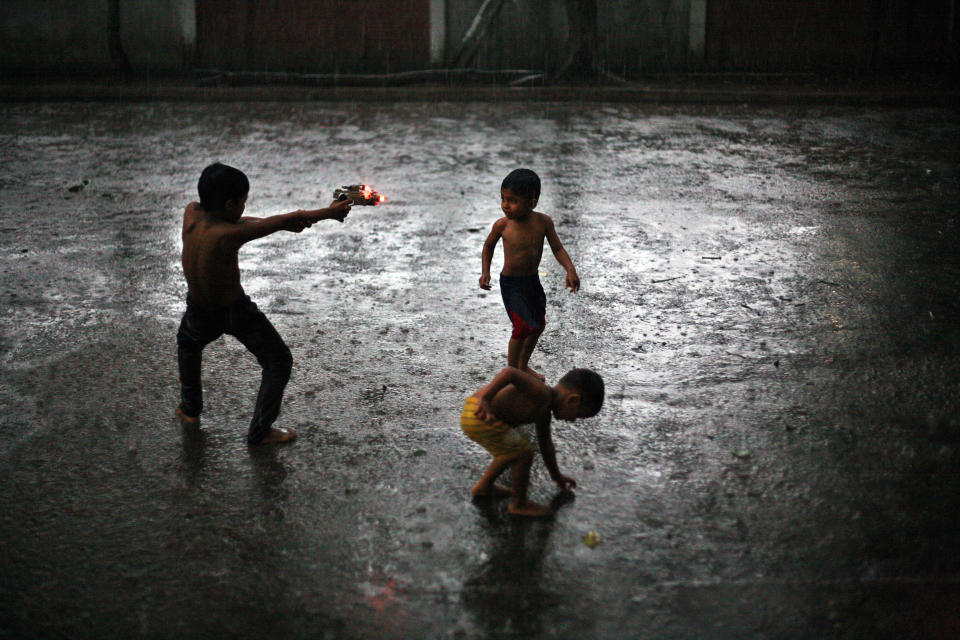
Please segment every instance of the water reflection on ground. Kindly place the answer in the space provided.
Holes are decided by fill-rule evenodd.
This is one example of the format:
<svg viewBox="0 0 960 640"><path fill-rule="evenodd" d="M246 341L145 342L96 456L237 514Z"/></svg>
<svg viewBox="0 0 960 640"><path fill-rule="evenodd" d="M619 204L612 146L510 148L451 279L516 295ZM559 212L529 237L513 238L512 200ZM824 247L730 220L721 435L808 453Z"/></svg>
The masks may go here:
<svg viewBox="0 0 960 640"><path fill-rule="evenodd" d="M6 489L0 499L0 616L12 635L461 638L948 637L958 590L957 544L958 284L959 124L952 110L766 109L546 103L272 103L9 104L0 107L0 297L1 479ZM515 521L500 504L472 504L468 487L487 460L456 426L462 401L503 367L509 330L498 294L478 289L481 241L496 218L500 180L515 166L532 166L544 180L540 209L552 215L584 285L570 295L549 252L540 268L548 297L548 326L532 363L554 380L574 365L595 367L607 381L607 403L598 418L555 427L560 467L578 480L577 498L540 523ZM240 262L247 291L283 334L296 359L280 422L300 432L296 444L253 450L243 441L259 378L256 362L232 339L216 340L205 353L206 411L200 433L183 431L171 418L177 395L174 337L185 294L179 267L180 216L203 166L216 159L243 168L252 180L248 215L265 215L325 204L339 185L367 181L389 198L383 207L355 208L345 223L318 225L301 235L279 234L243 248ZM550 501L552 484L541 466L534 471L533 498ZM582 542L590 530L600 534L595 548Z"/></svg>

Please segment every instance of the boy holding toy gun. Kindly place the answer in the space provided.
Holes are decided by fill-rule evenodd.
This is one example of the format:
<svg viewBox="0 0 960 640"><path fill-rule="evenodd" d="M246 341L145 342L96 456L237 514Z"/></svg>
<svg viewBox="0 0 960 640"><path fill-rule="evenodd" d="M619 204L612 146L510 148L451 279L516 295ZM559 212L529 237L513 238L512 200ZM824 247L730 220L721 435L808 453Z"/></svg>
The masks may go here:
<svg viewBox="0 0 960 640"><path fill-rule="evenodd" d="M249 188L248 178L241 170L215 162L203 170L198 185L200 203L192 202L186 207L182 232L182 265L188 288L186 309L177 334L181 400L175 414L184 426L199 427L202 405L201 362L204 347L225 333L236 337L257 359L262 368L262 379L247 437L249 444L261 444L287 441L297 437L294 429L279 429L272 426L279 413L282 398L292 367L291 353L273 325L244 292L240 282L238 251L244 244L280 231L299 232L322 220L344 221L353 203L349 200L335 201L327 209L303 210L262 218L243 216Z"/></svg>

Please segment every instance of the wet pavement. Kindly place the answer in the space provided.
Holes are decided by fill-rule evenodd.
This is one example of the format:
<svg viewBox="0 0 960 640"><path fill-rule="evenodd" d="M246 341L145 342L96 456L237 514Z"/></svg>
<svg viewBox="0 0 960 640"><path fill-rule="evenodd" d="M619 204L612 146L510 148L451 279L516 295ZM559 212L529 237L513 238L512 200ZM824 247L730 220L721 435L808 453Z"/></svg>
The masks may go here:
<svg viewBox="0 0 960 640"><path fill-rule="evenodd" d="M0 637L580 638L951 638L960 633L959 310L960 122L954 109L775 108L500 102L286 103L137 102L0 103L0 399L0 545ZM574 365L595 368L607 381L607 403L598 418L554 425L560 469L578 480L576 496L556 496L541 464L534 469L533 496L559 506L553 518L526 522L506 516L505 503L472 503L468 492L487 460L457 427L462 400L503 367L509 329L498 293L479 290L480 245L498 213L499 181L518 165L537 169L545 185L538 209L551 214L584 283L576 296L564 290L562 271L548 254L541 269L548 300L548 326L532 362L553 381ZM201 433L184 432L172 419L178 393L174 336L186 293L179 267L179 219L203 166L217 159L244 169L252 182L247 214L266 215L326 203L337 185L369 181L389 199L381 208L355 208L343 225L325 222L299 235L280 233L243 248L240 263L247 291L284 335L296 362L279 422L301 431L295 444L249 449L243 440L260 374L254 359L229 337L207 347L204 371L206 406Z"/></svg>

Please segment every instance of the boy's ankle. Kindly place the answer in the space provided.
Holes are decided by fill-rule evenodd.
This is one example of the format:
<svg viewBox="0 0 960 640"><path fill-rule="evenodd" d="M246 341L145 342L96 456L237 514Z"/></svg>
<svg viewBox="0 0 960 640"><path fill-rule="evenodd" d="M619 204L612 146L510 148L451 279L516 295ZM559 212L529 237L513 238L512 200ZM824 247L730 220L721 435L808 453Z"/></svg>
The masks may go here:
<svg viewBox="0 0 960 640"><path fill-rule="evenodd" d="M182 406L178 405L175 411L175 414L182 424L186 426L198 426L200 422L199 416L192 416L188 414L183 410Z"/></svg>

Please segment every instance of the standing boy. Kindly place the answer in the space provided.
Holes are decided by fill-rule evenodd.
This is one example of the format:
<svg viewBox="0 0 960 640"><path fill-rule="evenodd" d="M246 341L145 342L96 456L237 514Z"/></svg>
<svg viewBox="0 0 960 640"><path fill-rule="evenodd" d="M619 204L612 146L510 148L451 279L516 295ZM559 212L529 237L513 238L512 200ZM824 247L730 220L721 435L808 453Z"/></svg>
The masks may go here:
<svg viewBox="0 0 960 640"><path fill-rule="evenodd" d="M187 304L177 335L181 400L175 412L183 425L197 427L202 407L201 364L203 347L225 333L236 337L257 359L262 369L262 379L247 437L249 444L281 442L293 439L297 431L271 427L279 412L284 390L290 376L292 359L290 351L271 323L244 292L240 282L238 251L245 243L281 231L299 232L320 220L333 219L342 222L350 210L350 201L334 202L329 208L307 211L301 210L265 218L243 217L249 186L246 174L232 167L216 163L204 168L198 183L200 203L190 203L184 212L182 265L188 287Z"/></svg>
<svg viewBox="0 0 960 640"><path fill-rule="evenodd" d="M579 418L593 417L601 410L604 397L604 383L599 375L588 369L572 369L553 388L528 373L507 366L488 384L466 400L461 417L461 428L467 436L485 448L493 457L493 461L472 489L473 496L511 496L509 512L517 515L541 516L550 514L550 508L527 500L530 470L534 455L533 445L514 428L523 424L535 423L538 445L546 467L551 477L563 491L576 486L575 480L559 472L551 432L551 417L572 422ZM494 483L511 464L513 468L512 490Z"/></svg>
<svg viewBox="0 0 960 640"><path fill-rule="evenodd" d="M544 238L548 241L555 258L566 271L566 285L573 293L579 290L580 282L575 267L559 239L550 216L534 211L540 194L540 180L536 173L528 169L517 169L508 174L501 186L501 206L504 216L496 221L483 246L482 255L482 274L478 282L482 289L490 290L490 266L497 243L502 237L504 249L504 262L500 277L500 290L507 313L514 327L508 346L508 365L526 372L543 380L543 376L529 368L529 359L545 326L545 295L539 277L538 270L542 255Z"/></svg>

